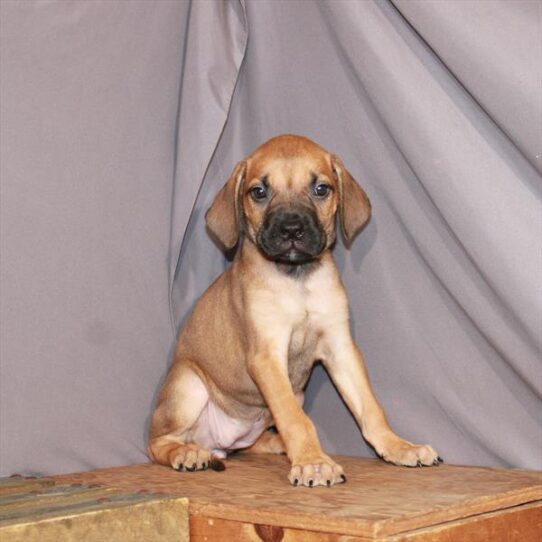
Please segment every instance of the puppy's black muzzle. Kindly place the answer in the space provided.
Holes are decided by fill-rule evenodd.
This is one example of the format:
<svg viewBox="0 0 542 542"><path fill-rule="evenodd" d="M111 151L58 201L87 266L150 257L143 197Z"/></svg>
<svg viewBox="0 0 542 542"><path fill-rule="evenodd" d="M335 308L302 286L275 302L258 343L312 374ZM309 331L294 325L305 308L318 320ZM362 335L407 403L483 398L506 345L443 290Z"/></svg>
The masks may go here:
<svg viewBox="0 0 542 542"><path fill-rule="evenodd" d="M325 247L326 241L325 233L321 227L315 213L309 208L291 207L281 207L269 212L265 219L258 235L258 245L265 255L274 260L286 263L304 263L313 259L321 253Z"/></svg>

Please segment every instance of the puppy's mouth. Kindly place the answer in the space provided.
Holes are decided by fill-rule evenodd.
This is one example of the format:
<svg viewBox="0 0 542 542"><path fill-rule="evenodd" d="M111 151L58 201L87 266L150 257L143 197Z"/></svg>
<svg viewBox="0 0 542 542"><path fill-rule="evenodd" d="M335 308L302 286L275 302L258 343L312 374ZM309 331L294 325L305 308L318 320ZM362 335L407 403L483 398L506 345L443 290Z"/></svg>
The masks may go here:
<svg viewBox="0 0 542 542"><path fill-rule="evenodd" d="M263 254L269 259L283 264L296 265L307 263L317 259L323 251L326 245L326 236L319 223L315 214L305 210L289 209L279 209L269 214L264 221L257 236L257 244Z"/></svg>
<svg viewBox="0 0 542 542"><path fill-rule="evenodd" d="M282 252L273 255L271 254L266 254L267 256L276 261L281 263L296 264L301 264L309 262L315 259L317 255L310 254L296 247L294 242L292 246Z"/></svg>

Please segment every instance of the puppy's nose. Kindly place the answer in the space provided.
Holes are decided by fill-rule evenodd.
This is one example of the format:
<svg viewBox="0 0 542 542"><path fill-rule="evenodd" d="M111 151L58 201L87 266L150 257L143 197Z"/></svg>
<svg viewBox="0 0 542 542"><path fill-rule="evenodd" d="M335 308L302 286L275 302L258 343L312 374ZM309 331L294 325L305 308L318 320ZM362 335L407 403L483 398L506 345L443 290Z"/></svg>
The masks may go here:
<svg viewBox="0 0 542 542"><path fill-rule="evenodd" d="M292 220L282 221L279 228L281 237L285 240L289 240L298 239L302 238L304 232L304 228L302 222L298 219L290 219Z"/></svg>

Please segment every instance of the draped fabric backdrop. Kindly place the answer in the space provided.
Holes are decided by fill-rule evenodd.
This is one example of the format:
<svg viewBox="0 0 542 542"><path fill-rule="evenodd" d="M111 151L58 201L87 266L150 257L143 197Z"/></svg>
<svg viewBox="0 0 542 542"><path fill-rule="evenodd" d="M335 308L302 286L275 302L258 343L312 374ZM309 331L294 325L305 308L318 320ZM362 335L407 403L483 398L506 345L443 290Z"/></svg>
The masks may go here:
<svg viewBox="0 0 542 542"><path fill-rule="evenodd" d="M145 438L151 410L169 363L177 331L201 293L229 263L205 234L204 213L236 162L269 137L286 132L306 135L340 156L370 196L374 211L371 222L349 251L339 244L334 253L350 297L353 332L365 356L374 387L396 431L409 440L432 444L449 463L542 469L542 181L542 4L536 0L168 1L1 1L1 320L0 473L57 473L146 461ZM308 386L305 405L328 452L372 456L323 369L317 367Z"/></svg>

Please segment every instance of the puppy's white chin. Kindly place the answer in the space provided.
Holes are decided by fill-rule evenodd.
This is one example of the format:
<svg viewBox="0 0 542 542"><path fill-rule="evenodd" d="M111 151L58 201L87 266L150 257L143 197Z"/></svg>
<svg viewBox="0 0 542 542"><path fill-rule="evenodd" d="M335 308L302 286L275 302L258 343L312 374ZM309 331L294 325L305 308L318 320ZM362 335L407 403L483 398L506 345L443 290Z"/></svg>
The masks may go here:
<svg viewBox="0 0 542 542"><path fill-rule="evenodd" d="M313 260L315 257L308 254L293 248L289 250L276 256L276 260L283 263L298 264L302 263L306 263Z"/></svg>

